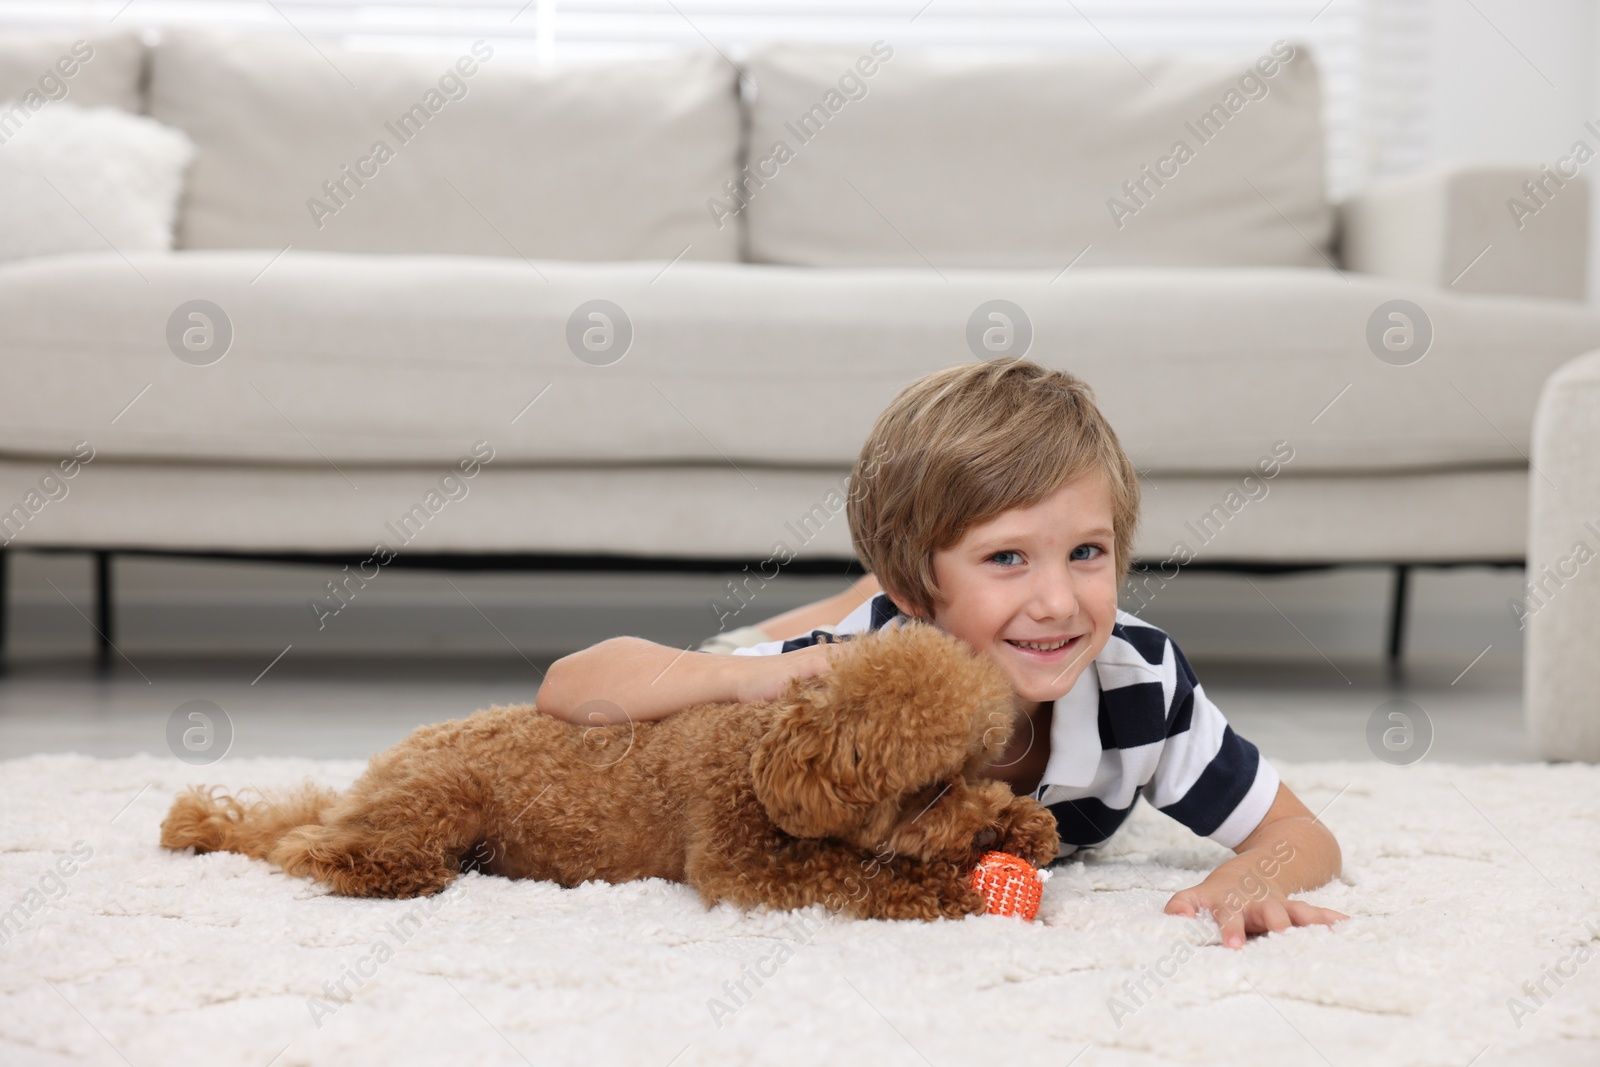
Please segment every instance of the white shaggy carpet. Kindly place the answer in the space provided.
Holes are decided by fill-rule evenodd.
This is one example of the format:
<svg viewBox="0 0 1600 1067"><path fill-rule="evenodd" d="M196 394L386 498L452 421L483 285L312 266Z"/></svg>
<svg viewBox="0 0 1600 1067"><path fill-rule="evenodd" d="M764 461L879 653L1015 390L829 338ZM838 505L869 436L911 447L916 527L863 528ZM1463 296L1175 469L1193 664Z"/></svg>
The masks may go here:
<svg viewBox="0 0 1600 1067"><path fill-rule="evenodd" d="M1281 766L1287 782L1336 831L1345 852L1344 879L1306 897L1354 916L1334 932L1314 927L1251 940L1241 953L1220 948L1213 927L1161 914L1168 895L1195 882L1227 852L1143 805L1102 856L1056 868L1037 925L993 916L932 924L841 921L816 909L792 914L704 908L687 888L658 881L571 889L468 875L436 903L342 900L238 856L166 854L157 847L157 826L174 791L193 780L269 787L311 776L342 786L362 764L264 758L195 769L170 759L36 756L0 764L0 1064L158 1065L533 1064L1078 1064L1457 1065L1600 1064L1600 768L1582 765L1477 767L1333 763Z"/></svg>

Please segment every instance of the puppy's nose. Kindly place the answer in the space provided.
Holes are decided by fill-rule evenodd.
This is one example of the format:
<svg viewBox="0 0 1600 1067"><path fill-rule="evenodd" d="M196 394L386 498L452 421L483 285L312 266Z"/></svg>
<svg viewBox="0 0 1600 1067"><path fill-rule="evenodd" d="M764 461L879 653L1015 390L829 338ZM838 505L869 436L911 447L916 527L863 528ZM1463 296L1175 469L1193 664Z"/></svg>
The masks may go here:
<svg viewBox="0 0 1600 1067"><path fill-rule="evenodd" d="M978 832L973 838L973 850L979 852L988 851L994 846L998 839L996 831L991 827L986 827Z"/></svg>

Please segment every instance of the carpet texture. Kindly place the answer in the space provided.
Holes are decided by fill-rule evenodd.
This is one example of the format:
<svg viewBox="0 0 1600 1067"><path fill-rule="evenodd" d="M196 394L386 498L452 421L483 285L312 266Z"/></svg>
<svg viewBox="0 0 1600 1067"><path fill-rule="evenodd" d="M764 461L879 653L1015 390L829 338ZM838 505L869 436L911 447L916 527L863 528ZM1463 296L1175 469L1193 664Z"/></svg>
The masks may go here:
<svg viewBox="0 0 1600 1067"><path fill-rule="evenodd" d="M358 761L233 760L202 768L147 756L114 761L52 754L0 764L0 1064L190 1064L249 1067L403 1063L784 1064L788 1063L1142 1065L1161 1063L1387 1065L1600 1064L1600 768L1584 765L1447 766L1329 763L1280 766L1285 780L1336 833L1345 852L1344 878L1305 897L1354 916L1348 923L1250 939L1242 953L1221 948L1213 925L1163 915L1165 901L1230 854L1143 804L1100 856L1056 867L1036 925L989 915L931 924L843 921L816 908L791 914L704 908L687 888L658 881L572 888L470 875L430 902L344 900L240 856L167 854L157 847L158 825L174 792L192 781L267 788L311 777L342 787L362 769Z"/></svg>

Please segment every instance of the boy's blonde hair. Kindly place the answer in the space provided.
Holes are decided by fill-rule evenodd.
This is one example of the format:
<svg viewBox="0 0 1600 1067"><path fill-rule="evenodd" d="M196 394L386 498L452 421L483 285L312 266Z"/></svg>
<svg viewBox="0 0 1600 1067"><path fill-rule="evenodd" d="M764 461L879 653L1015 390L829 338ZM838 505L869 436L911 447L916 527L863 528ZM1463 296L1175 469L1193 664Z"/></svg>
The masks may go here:
<svg viewBox="0 0 1600 1067"><path fill-rule="evenodd" d="M933 575L933 552L957 544L969 529L1012 509L1033 506L1072 479L1096 469L1103 474L1111 498L1117 587L1127 576L1141 501L1137 474L1109 424L1094 402L1091 389L1076 376L1015 357L1003 357L934 371L904 388L878 417L855 464L846 506L856 557L914 615L931 619L934 607L946 601Z"/></svg>

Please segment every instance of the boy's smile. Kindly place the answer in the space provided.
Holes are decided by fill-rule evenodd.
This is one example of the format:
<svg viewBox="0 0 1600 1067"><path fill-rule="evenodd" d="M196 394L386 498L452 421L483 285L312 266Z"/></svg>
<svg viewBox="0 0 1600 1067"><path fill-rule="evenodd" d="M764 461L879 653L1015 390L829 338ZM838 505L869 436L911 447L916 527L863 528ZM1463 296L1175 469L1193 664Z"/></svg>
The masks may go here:
<svg viewBox="0 0 1600 1067"><path fill-rule="evenodd" d="M935 609L934 623L999 664L1011 682L1020 710L1030 714L1040 702L1052 702L1067 693L1109 640L1117 609L1117 588L1111 501L1103 474L1095 470L1066 483L1032 507L1013 509L969 530L955 546L934 551L933 574L947 601Z"/></svg>

